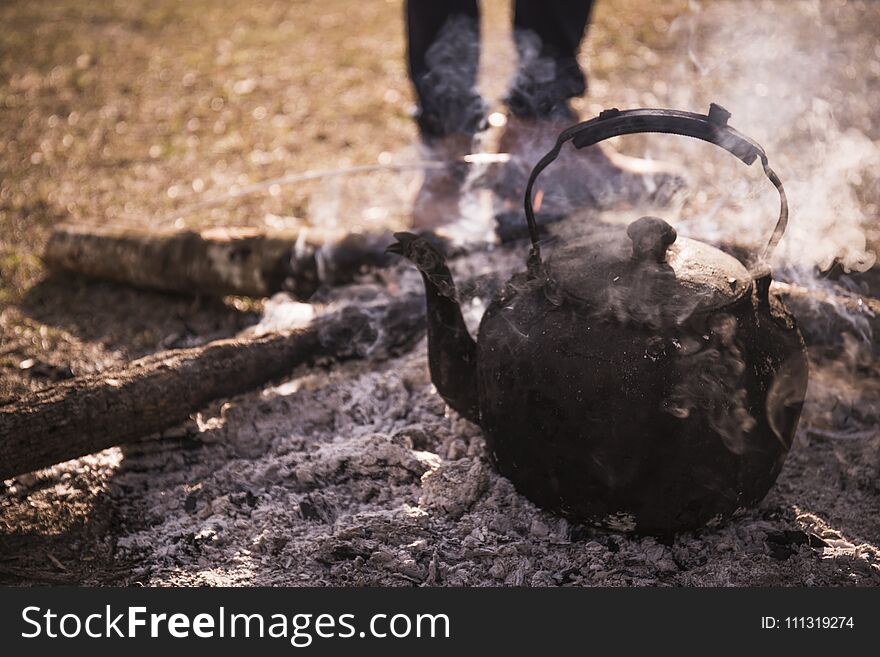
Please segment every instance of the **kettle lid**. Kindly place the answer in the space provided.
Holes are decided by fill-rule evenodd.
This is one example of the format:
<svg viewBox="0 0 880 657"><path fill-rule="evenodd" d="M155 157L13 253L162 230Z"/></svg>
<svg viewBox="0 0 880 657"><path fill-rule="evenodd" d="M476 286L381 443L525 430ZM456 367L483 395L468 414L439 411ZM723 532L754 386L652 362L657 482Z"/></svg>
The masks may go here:
<svg viewBox="0 0 880 657"><path fill-rule="evenodd" d="M752 277L743 264L733 257L706 243L678 236L674 228L662 219L646 216L631 223L625 231L618 228L602 229L568 242L553 252L543 265L550 295L588 306L591 311L625 323L647 324L654 328L669 327L683 323L693 314L713 311L736 302L751 290Z"/></svg>

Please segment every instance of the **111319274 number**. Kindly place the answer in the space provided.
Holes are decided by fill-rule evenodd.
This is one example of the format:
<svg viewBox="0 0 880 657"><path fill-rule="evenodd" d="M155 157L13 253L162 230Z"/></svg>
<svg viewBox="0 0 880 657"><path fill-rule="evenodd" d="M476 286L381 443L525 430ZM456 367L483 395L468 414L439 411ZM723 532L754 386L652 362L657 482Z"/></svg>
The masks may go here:
<svg viewBox="0 0 880 657"><path fill-rule="evenodd" d="M786 617L783 622L786 629L854 629L854 623L853 617L841 616L799 616L795 617Z"/></svg>

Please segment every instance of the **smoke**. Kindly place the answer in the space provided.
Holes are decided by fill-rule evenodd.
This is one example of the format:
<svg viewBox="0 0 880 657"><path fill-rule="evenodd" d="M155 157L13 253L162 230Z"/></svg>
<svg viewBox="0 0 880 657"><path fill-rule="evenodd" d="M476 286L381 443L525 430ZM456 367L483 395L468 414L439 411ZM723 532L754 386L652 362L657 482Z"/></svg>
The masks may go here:
<svg viewBox="0 0 880 657"><path fill-rule="evenodd" d="M813 317L799 317L810 333L842 331L845 350L829 358L815 351L804 421L807 434L819 430L830 436L854 435L872 423L876 432L876 404L868 402L863 391L875 374L874 337L863 315L853 311L857 303L833 303L853 293L846 286L822 276L835 264L847 272L862 272L873 266L877 256L866 236L877 229L877 204L869 196L880 161L876 123L877 92L870 80L878 76L876 31L880 16L877 5L809 2L689 2L689 10L670 25L669 41L675 45L660 105L704 112L711 101L725 106L733 114L730 124L762 144L772 166L783 181L789 199L790 217L787 232L770 260L776 278L796 282L826 300L816 318L834 309L845 322L829 322L824 330ZM734 243L757 252L768 241L779 203L756 165L748 169L725 153L709 153L713 147L682 139L681 155L695 173L690 181L694 190L669 219L683 234L718 243ZM788 397L785 375L779 375L767 398L771 424L778 398ZM665 149L649 151L659 157L666 157Z"/></svg>
<svg viewBox="0 0 880 657"><path fill-rule="evenodd" d="M681 382L674 387L662 410L680 418L685 418L694 413L700 414L706 418L710 427L720 436L726 448L736 454L743 454L747 447L747 435L757 424L747 408L747 392L742 380L746 365L736 340L737 322L735 317L722 313L712 317L710 344L691 349L683 348L676 364L683 373Z"/></svg>
<svg viewBox="0 0 880 657"><path fill-rule="evenodd" d="M689 2L688 9L668 26L668 48L652 56L657 63L638 72L614 73L613 81L593 80L589 114L601 107L663 106L705 112L710 102L719 102L733 113L731 124L763 145L788 191L792 218L771 263L789 279L812 286L812 269L825 270L837 262L847 271L865 271L877 258L865 239L866 225L876 221L876 206L867 206L860 194L871 182L880 160L871 119L870 67L877 54L871 28L855 29L859 14L854 8L842 19L839 6L813 2ZM734 242L758 252L768 239L778 213L778 199L756 165L749 168L713 146L678 137L651 135L626 139L635 141L643 161L599 157L593 149L566 153L542 175L543 218L585 207L604 211L622 199L627 206L660 205L660 209L638 207L668 219L682 234L715 243ZM497 145L518 154L506 167L472 167L462 187L460 201L444 233L459 245L486 239L486 219L503 209L523 223L521 199L527 175L537 160L551 147L555 131L532 133L520 129L518 142ZM406 214L424 177L420 173L327 180L311 200L310 215L319 225L354 225L355 231L406 227ZM476 91L473 85L480 38L475 21L461 17L447 24L426 57L431 98L453 131L467 129ZM501 70L494 60L514 61L509 44L497 44L497 29L484 27L483 70L492 64L495 77ZM380 160L408 161L424 158L426 153L415 150L380 154ZM503 201L492 210L483 187L488 182ZM481 133L473 149L492 148L491 138ZM617 163L644 175L614 175ZM689 173L689 188L680 189L679 171ZM499 81L482 79L481 89Z"/></svg>
<svg viewBox="0 0 880 657"><path fill-rule="evenodd" d="M356 233L379 233L383 231L398 230L407 224L414 199L422 179L422 172L414 169L373 172L368 175L329 177L322 179L309 199L308 213L309 221L323 229L341 229ZM394 152L382 151L377 156L376 163L382 165L393 163L403 165L417 162L422 159L418 147L407 147Z"/></svg>
<svg viewBox="0 0 880 657"><path fill-rule="evenodd" d="M788 230L771 263L788 269L827 270L837 261L848 271L863 271L872 266L877 256L867 247L865 230L876 217L867 213L857 190L880 165L880 148L867 132L863 103L871 102L865 69L876 54L876 33L868 27L853 29L831 3L805 2L776 3L756 2L716 3L690 2L688 11L670 25L670 41L678 45L667 80L668 102L674 107L704 112L710 101L718 102L732 112L731 124L763 145L788 194L791 212ZM722 235L759 245L765 243L773 224L776 203L765 180L726 167L723 173L732 175L705 187L717 194L714 208L708 201L683 208L683 218L695 234ZM691 161L698 161L703 149L690 145ZM722 171L710 167L703 181Z"/></svg>

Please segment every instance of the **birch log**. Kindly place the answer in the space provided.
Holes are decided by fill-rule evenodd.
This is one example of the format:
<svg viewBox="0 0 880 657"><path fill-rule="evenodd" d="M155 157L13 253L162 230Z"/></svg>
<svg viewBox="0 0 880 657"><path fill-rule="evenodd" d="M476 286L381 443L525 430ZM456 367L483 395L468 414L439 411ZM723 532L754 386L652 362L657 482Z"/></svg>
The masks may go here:
<svg viewBox="0 0 880 657"><path fill-rule="evenodd" d="M77 273L89 277L132 285L136 287L194 294L219 295L268 296L283 289L292 292L301 298L308 298L322 282L337 285L350 282L362 267L386 264L384 246L391 242L390 236L383 234L372 235L305 228L295 231L268 231L252 228L217 228L195 231L128 227L63 224L53 229L42 258L50 269Z"/></svg>

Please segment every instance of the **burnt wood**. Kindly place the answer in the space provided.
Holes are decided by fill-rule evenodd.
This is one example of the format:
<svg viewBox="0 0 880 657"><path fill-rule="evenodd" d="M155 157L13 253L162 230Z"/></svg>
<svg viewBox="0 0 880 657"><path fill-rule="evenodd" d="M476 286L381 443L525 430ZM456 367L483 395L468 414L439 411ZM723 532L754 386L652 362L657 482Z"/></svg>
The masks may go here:
<svg viewBox="0 0 880 657"><path fill-rule="evenodd" d="M285 289L307 299L322 283L337 285L350 282L363 267L382 265L387 261L383 250L388 241L387 235L371 235L305 228L291 231L269 231L253 228L212 228L199 231L187 230L62 224L52 231L42 258L51 270L77 273L92 278L112 281L143 288L190 294L219 295L267 296Z"/></svg>
<svg viewBox="0 0 880 657"><path fill-rule="evenodd" d="M858 342L870 347L874 353L880 353L880 299L852 294L836 294L818 289L809 289L796 285L775 281L771 286L771 293L781 299L797 319L806 344L811 347L822 347L833 353L838 352L845 347L844 336L850 335Z"/></svg>
<svg viewBox="0 0 880 657"><path fill-rule="evenodd" d="M214 341L199 347L157 353L110 371L79 377L36 392L0 407L0 480L144 437L177 425L210 402L252 390L291 373L298 366L328 359L385 358L410 348L422 334L424 315L420 298L405 296L393 301L380 301L358 307L348 306L312 321L309 325L294 330Z"/></svg>

